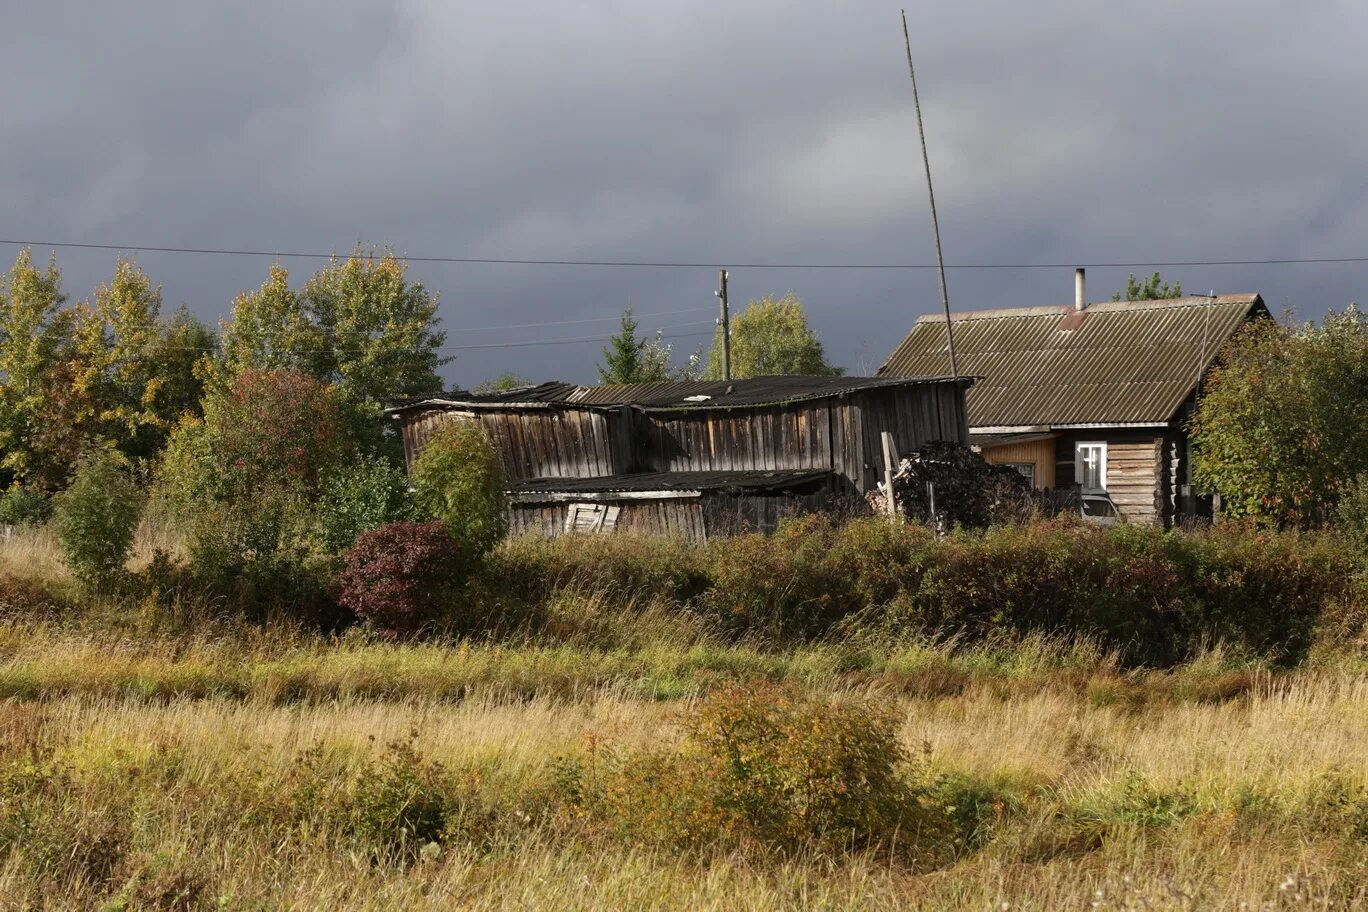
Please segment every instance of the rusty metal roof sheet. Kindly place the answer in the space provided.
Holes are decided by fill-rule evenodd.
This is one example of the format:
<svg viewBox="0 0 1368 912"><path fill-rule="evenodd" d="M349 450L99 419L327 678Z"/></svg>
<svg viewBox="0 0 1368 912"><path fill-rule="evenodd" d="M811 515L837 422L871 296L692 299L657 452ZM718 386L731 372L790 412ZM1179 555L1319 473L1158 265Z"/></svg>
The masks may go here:
<svg viewBox="0 0 1368 912"><path fill-rule="evenodd" d="M1041 427L1089 424L1163 424L1172 419L1226 339L1251 315L1267 312L1257 293L1134 302L1108 302L1088 305L1080 314L1071 307L1035 307L952 314L956 349L961 372L980 378L966 395L970 426L977 428ZM945 325L941 317L922 316L879 372L880 376L923 375L948 369Z"/></svg>

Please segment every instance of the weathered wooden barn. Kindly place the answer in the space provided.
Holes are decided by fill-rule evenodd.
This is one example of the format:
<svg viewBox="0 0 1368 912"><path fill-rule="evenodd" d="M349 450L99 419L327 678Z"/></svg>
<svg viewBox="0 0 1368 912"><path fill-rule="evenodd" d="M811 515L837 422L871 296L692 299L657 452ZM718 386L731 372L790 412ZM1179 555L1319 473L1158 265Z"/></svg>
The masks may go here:
<svg viewBox="0 0 1368 912"><path fill-rule="evenodd" d="M488 396L466 395L408 403L388 411L400 423L409 464L444 421L477 421L487 430L502 458L510 482L509 519L513 532L611 531L620 529L698 538L747 530L771 531L782 516L854 503L876 486L883 466L882 433L890 432L900 454L932 440L968 441L964 396L969 378L780 377L725 381L687 381L591 387L549 383Z"/></svg>
<svg viewBox="0 0 1368 912"><path fill-rule="evenodd" d="M1128 521L1166 525L1210 514L1210 500L1197 495L1192 485L1190 444L1185 428L1200 393L1201 379L1226 340L1249 320L1268 317L1266 307L1257 293L1124 302L1086 303L1079 274L1075 306L1027 307L953 314L952 324L960 369L979 378L966 397L971 439L989 462L1014 466L1042 490L1076 486L1085 493L1106 493ZM878 373L885 378L947 369L948 357L945 321L937 317L922 317Z"/></svg>

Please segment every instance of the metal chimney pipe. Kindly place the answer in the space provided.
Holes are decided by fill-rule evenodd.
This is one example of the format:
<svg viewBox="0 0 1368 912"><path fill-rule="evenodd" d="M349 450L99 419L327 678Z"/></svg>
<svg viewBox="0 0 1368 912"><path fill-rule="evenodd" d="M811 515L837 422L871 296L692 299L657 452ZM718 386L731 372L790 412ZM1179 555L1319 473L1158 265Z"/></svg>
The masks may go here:
<svg viewBox="0 0 1368 912"><path fill-rule="evenodd" d="M1075 310L1078 312L1085 311L1087 304L1087 300L1085 292L1085 269L1080 267L1076 269L1075 278Z"/></svg>

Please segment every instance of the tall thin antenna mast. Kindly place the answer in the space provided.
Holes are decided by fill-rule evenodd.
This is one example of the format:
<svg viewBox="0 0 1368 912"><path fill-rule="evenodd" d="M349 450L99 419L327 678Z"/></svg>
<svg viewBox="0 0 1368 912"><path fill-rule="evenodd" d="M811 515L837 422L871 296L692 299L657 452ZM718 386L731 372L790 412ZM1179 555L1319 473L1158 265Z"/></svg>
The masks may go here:
<svg viewBox="0 0 1368 912"><path fill-rule="evenodd" d="M902 10L902 23L916 114L929 197L938 266L939 282L944 315L951 374L955 377L959 375L948 296L937 214L928 156L911 50L905 10Z"/></svg>

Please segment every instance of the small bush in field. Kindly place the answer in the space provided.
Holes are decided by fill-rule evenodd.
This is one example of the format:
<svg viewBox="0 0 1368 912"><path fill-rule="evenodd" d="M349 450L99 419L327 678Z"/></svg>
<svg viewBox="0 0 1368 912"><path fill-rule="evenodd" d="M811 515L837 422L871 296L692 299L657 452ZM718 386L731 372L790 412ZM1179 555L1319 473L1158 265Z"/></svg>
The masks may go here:
<svg viewBox="0 0 1368 912"><path fill-rule="evenodd" d="M66 563L80 582L91 589L107 585L121 572L130 552L142 507L142 497L126 459L111 451L97 451L82 458L78 464L72 485L59 497L56 513L57 532Z"/></svg>
<svg viewBox="0 0 1368 912"><path fill-rule="evenodd" d="M385 855L416 855L429 843L440 843L444 838L454 811L450 776L440 763L425 758L414 748L412 736L409 741L397 741L389 745L389 755L381 761L367 764L360 772L344 800L343 812L347 828L375 851Z"/></svg>
<svg viewBox="0 0 1368 912"><path fill-rule="evenodd" d="M588 760L560 767L561 795L591 824L630 841L679 848L754 845L789 852L810 850L839 852L854 848L891 847L896 839L906 851L917 851L916 839L945 835L944 816L925 810L897 735L899 718L888 706L874 701L851 699L834 700L765 685L758 688L730 687L701 702L684 720L685 738L678 750L617 753L596 749Z"/></svg>
<svg viewBox="0 0 1368 912"><path fill-rule="evenodd" d="M419 507L425 514L443 522L451 535L470 555L483 556L502 538L506 530L504 511L506 479L502 463L487 433L473 421L452 421L445 424L425 446L415 461L412 473Z"/></svg>
<svg viewBox="0 0 1368 912"><path fill-rule="evenodd" d="M51 500L38 491L15 483L0 494L0 525L19 526L39 525L47 521L52 515L52 505Z"/></svg>
<svg viewBox="0 0 1368 912"><path fill-rule="evenodd" d="M363 456L324 471L320 480L318 500L314 509L318 527L317 534L318 544L326 554L338 554L349 548L361 533L391 522L414 518L407 477L402 467L381 456Z"/></svg>
<svg viewBox="0 0 1368 912"><path fill-rule="evenodd" d="M411 634L431 626L440 619L456 588L465 576L465 555L441 522L397 522L363 533L345 556L345 565L339 580L339 602L363 620L390 634Z"/></svg>

